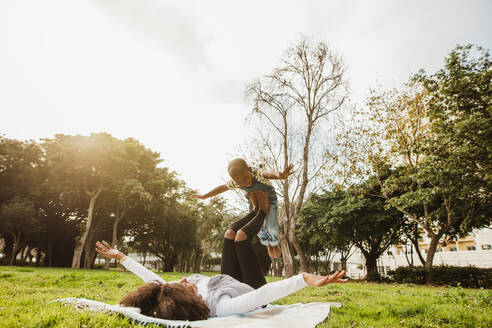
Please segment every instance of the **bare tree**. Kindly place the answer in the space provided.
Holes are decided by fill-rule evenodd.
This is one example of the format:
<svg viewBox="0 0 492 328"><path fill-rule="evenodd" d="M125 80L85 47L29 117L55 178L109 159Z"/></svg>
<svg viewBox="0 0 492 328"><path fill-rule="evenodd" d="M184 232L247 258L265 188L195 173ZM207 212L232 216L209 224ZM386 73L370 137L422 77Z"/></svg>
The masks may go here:
<svg viewBox="0 0 492 328"><path fill-rule="evenodd" d="M341 57L323 43L312 44L305 39L302 39L292 47L288 48L278 67L274 69L272 74L264 76L248 85L246 95L253 104L253 116L266 126L257 139L258 155L257 159L276 169L281 170L290 163L294 164L298 171L294 178L280 182L282 203L279 219L280 227L280 237L286 274L290 276L297 272L294 259L294 249L299 257L302 272L309 270L304 251L300 246L295 234L298 215L307 194L313 190L324 167L323 156L313 156L322 144L322 122L333 112L341 108L347 97L348 92L347 83L344 79L345 67Z"/></svg>

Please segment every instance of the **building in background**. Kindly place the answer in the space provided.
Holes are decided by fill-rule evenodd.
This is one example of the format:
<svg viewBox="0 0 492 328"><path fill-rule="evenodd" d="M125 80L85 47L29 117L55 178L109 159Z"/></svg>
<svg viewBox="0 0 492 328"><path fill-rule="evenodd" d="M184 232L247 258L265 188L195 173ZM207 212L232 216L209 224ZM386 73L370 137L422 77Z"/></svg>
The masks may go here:
<svg viewBox="0 0 492 328"><path fill-rule="evenodd" d="M471 266L483 268L492 268L492 228L485 228L476 231L463 238L459 239L455 242L450 242L443 239L438 247L434 256L433 265L437 266L441 265L458 266ZM386 276L388 272L402 266L409 266L409 262L413 261L413 266L420 266L422 265L415 251L410 252L410 245L407 245L407 250L406 255L404 246L391 246L378 260L378 270L381 275ZM360 251L357 250L348 260L347 265L347 272L350 277L355 278L362 278L366 276L365 265L365 261ZM430 239L425 236L419 244L419 248L425 260ZM341 269L340 257L336 255L331 265L333 271Z"/></svg>

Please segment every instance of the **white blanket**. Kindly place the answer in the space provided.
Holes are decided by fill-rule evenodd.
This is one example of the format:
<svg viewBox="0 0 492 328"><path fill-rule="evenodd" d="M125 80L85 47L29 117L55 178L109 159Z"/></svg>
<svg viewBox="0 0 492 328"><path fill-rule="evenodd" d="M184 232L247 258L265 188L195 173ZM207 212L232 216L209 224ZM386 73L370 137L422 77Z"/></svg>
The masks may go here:
<svg viewBox="0 0 492 328"><path fill-rule="evenodd" d="M82 298L64 298L53 301L72 305L79 310L92 311L122 314L143 325L151 323L170 328L182 328L186 327L209 328L229 327L252 328L260 327L269 328L279 328L283 327L296 328L305 328L314 327L326 319L329 314L331 306L341 307L341 303L310 303L304 304L300 303L289 305L268 305L267 307L255 310L242 315L236 315L232 316L211 318L207 320L195 321L187 321L167 320L150 317L140 314L138 308L126 307L118 305L113 305Z"/></svg>

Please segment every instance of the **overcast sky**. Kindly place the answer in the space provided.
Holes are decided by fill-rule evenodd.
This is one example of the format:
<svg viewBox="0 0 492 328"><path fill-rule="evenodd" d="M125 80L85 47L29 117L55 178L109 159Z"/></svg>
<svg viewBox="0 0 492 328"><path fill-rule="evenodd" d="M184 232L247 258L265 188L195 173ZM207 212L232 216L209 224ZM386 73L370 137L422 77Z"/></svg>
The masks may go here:
<svg viewBox="0 0 492 328"><path fill-rule="evenodd" d="M244 97L244 87L251 80L269 72L274 68L284 50L302 35L325 42L343 56L348 66L347 78L350 82L353 102L361 103L368 91L378 81L385 86L397 86L421 67L432 73L442 66L443 59L456 44L473 43L491 49L492 41L492 1L485 0L399 1L394 0L380 1L251 1L77 0L0 0L0 132L9 137L23 140L50 137L57 133L88 135L92 132L108 132L119 138L134 137L150 148L161 153L165 165L178 172L188 185L203 192L225 181L227 162L249 134L243 120L248 112Z"/></svg>

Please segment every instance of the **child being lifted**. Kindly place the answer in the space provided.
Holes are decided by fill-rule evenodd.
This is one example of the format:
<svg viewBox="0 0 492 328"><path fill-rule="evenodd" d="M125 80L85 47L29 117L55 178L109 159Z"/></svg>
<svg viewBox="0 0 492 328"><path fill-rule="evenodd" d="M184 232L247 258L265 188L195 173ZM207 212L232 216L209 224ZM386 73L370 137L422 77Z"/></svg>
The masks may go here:
<svg viewBox="0 0 492 328"><path fill-rule="evenodd" d="M226 184L218 186L206 194L200 195L194 195L195 198L204 199L217 195L231 189L241 189L247 192L247 195L250 200L250 205L257 205L251 198L255 197L255 193L261 192L266 194L268 198L268 204L262 204L262 202L258 202L259 208L267 213L266 220L266 228L264 225L257 235L263 245L267 246L268 253L271 258L276 258L281 255L281 251L278 238L277 197L275 190L271 183L268 179L286 179L294 173L292 164L286 166L283 172L266 172L260 168L251 168L243 158L238 158L231 161L228 166L228 172L231 178Z"/></svg>

